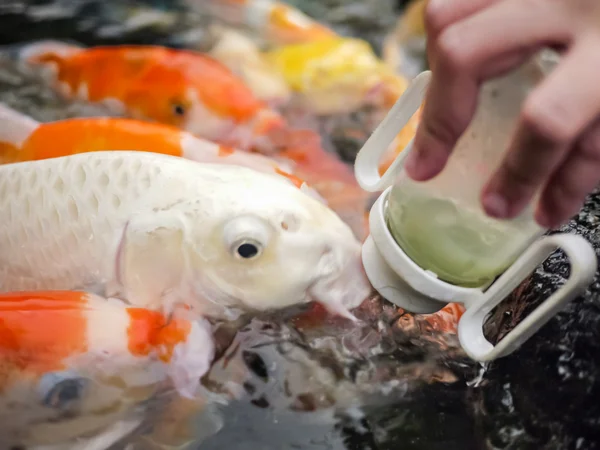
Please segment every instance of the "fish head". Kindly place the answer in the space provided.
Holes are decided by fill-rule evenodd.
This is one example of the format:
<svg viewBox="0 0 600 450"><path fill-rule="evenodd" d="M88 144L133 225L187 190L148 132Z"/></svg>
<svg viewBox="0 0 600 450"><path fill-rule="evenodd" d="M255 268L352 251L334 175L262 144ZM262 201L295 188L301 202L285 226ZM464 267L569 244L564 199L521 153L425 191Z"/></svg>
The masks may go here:
<svg viewBox="0 0 600 450"><path fill-rule="evenodd" d="M130 90L125 101L131 111L140 118L150 119L178 127L200 137L246 150L252 148L262 148L269 144L265 137L273 130L284 126L284 120L279 114L257 98L249 87L223 64L209 56L189 51L177 50L165 50L165 56L160 63L147 68Z"/></svg>
<svg viewBox="0 0 600 450"><path fill-rule="evenodd" d="M153 65L145 70L143 74L139 76L137 82L123 95L123 101L133 117L140 119L149 120L185 129L191 115L196 115L196 100L184 75L174 69L164 65Z"/></svg>
<svg viewBox="0 0 600 450"><path fill-rule="evenodd" d="M191 280L195 291L211 298L213 302L255 311L266 311L316 301L335 314L352 317L348 311L357 306L369 295L372 289L362 266L360 244L348 226L328 207L322 202L278 176L259 173L240 167L236 171L239 177L237 182L223 183L221 192L215 194L220 204L214 206L218 213L211 219L198 224L198 229L188 222L189 233L194 243L189 259Z"/></svg>

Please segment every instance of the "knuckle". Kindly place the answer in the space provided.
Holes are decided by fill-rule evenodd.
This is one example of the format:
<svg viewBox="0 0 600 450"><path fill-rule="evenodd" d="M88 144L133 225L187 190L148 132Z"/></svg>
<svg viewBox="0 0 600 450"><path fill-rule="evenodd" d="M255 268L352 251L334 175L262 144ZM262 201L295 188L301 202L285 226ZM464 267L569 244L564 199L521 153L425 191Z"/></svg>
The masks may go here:
<svg viewBox="0 0 600 450"><path fill-rule="evenodd" d="M469 58L468 47L462 37L460 30L456 27L450 27L441 33L438 38L436 44L438 55L445 67L456 70L464 70L469 67Z"/></svg>
<svg viewBox="0 0 600 450"><path fill-rule="evenodd" d="M445 1L437 1L433 0L429 1L425 9L424 21L425 27L429 35L432 36L438 35L448 23L448 15Z"/></svg>
<svg viewBox="0 0 600 450"><path fill-rule="evenodd" d="M577 130L570 117L571 115L566 107L559 101L537 97L532 94L526 101L523 107L520 120L523 127L527 130L535 137L541 141L557 145L568 145L576 136Z"/></svg>

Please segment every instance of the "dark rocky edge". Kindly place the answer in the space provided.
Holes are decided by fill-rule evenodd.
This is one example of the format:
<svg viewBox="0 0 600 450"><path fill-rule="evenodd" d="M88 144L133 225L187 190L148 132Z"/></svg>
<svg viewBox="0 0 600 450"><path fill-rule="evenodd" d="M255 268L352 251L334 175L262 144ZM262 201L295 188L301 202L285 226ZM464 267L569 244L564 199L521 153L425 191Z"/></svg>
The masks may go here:
<svg viewBox="0 0 600 450"><path fill-rule="evenodd" d="M600 339L600 284L597 277L585 293L567 306L564 311L557 315L515 353L492 364L485 375L485 381L472 392L476 407L476 417L488 436L489 448L516 449L565 449L594 450L600 448ZM560 285L569 274L569 265L564 255L556 252L512 296L497 309L487 324L488 337L496 341L525 317ZM596 251L600 255L600 193L596 191L589 196L581 212L568 224L558 231L580 234L593 244Z"/></svg>

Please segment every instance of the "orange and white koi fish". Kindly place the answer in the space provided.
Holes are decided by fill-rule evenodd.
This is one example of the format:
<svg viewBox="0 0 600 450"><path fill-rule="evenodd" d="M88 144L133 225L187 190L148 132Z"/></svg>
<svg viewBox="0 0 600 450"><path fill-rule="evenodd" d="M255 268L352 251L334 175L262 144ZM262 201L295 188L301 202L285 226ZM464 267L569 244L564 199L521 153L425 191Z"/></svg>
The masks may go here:
<svg viewBox="0 0 600 450"><path fill-rule="evenodd" d="M0 289L10 291L44 289L79 289L95 286L108 297L119 297L137 306L166 311L185 305L202 317L230 318L244 311L263 311L316 301L327 305L329 310L353 318L348 310L357 306L372 292L360 259L360 244L348 226L328 207L277 176L234 165L204 164L167 155L135 151L113 151L84 153L57 158L0 165Z"/></svg>
<svg viewBox="0 0 600 450"><path fill-rule="evenodd" d="M250 89L225 66L209 56L196 52L156 46L116 46L84 48L52 41L46 41L27 45L20 50L19 57L31 63L52 68L56 86L68 97L77 97L87 101L111 104L131 117L172 125L207 139L246 150L255 149L263 153L273 152L274 144L268 139L271 132L286 129L285 121L278 113L256 98Z"/></svg>
<svg viewBox="0 0 600 450"><path fill-rule="evenodd" d="M280 175L310 195L321 200L321 197L301 179L293 175L294 162L281 157L277 159L267 157L260 154L244 152L235 148L205 140L171 126L123 118L75 118L46 123L40 123L29 117L0 103L0 164L38 160L89 152L129 149L146 151L181 157L199 162L240 165L262 172Z"/></svg>
<svg viewBox="0 0 600 450"><path fill-rule="evenodd" d="M187 4L209 14L230 25L249 28L264 40L273 45L282 45L315 41L337 35L334 31L316 21L297 9L280 1L272 0L186 0Z"/></svg>
<svg viewBox="0 0 600 450"><path fill-rule="evenodd" d="M191 321L183 317L167 318L159 312L128 306L117 300L106 299L82 292L64 291L0 293L0 442L2 448L54 445L64 450L84 436L99 433L117 423L134 425L140 422L139 410L145 402L173 386L185 397L194 397L201 378L210 368L214 352L210 326L204 322Z"/></svg>

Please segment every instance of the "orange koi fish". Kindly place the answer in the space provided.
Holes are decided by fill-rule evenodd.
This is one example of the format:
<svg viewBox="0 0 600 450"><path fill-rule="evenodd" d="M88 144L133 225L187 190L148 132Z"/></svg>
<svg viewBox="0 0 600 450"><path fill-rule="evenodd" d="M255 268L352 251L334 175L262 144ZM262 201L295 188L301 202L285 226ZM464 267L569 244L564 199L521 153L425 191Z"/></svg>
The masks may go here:
<svg viewBox="0 0 600 450"><path fill-rule="evenodd" d="M463 305L456 303L449 303L437 312L430 314L420 314L416 315L411 313L405 315L407 323L401 324L406 328L413 328L418 326L421 333L430 332L435 332L445 334L456 334L458 331L458 323L465 310ZM331 315L325 308L318 304L314 304L304 313L293 319L293 324L300 328L312 328L320 326L329 320L339 320ZM405 311L399 308L398 312L402 313Z"/></svg>
<svg viewBox="0 0 600 450"><path fill-rule="evenodd" d="M8 163L37 160L93 151L110 150L141 150L181 157L205 163L216 163L242 165L265 173L291 172L293 162L282 159L276 160L259 154L246 152L196 137L191 134L171 126L125 118L106 117L78 118L67 119L46 123L41 123L0 103L0 163Z"/></svg>
<svg viewBox="0 0 600 450"><path fill-rule="evenodd" d="M421 115L422 107L420 107L406 125L394 139L390 145L386 153L385 153L379 166L379 172L381 175L387 171L396 158L404 149L415 135Z"/></svg>
<svg viewBox="0 0 600 450"><path fill-rule="evenodd" d="M214 352L210 331L202 322L192 322L182 317L169 319L155 311L130 307L119 301L107 299L82 292L64 291L0 293L0 444L24 446L62 444L89 434L130 418L135 407L154 396L169 378L181 395L191 398L199 384L199 380L209 369Z"/></svg>
<svg viewBox="0 0 600 450"><path fill-rule="evenodd" d="M206 12L231 25L248 27L262 38L273 45L282 45L308 42L336 36L334 31L316 21L297 9L276 0L185 0L190 6L198 7L201 11Z"/></svg>
<svg viewBox="0 0 600 450"><path fill-rule="evenodd" d="M285 121L280 115L254 96L251 90L225 66L211 57L196 52L156 46L115 46L86 48L50 41L26 45L20 52L20 58L32 64L52 68L56 86L66 97L77 97L89 102L104 102L134 118L148 120L175 126L207 139L246 150L253 149L265 154L274 150L268 135L275 130L286 129Z"/></svg>
<svg viewBox="0 0 600 450"><path fill-rule="evenodd" d="M197 137L171 126L123 118L75 118L46 123L40 123L25 115L0 103L0 164L30 161L64 156L95 151L120 150L138 150L177 156L203 163L233 164L247 167L262 172L275 174L283 177L308 194L322 200L321 196L303 180L293 174L295 163L282 157L275 159L255 153L249 153L224 145L217 144Z"/></svg>

